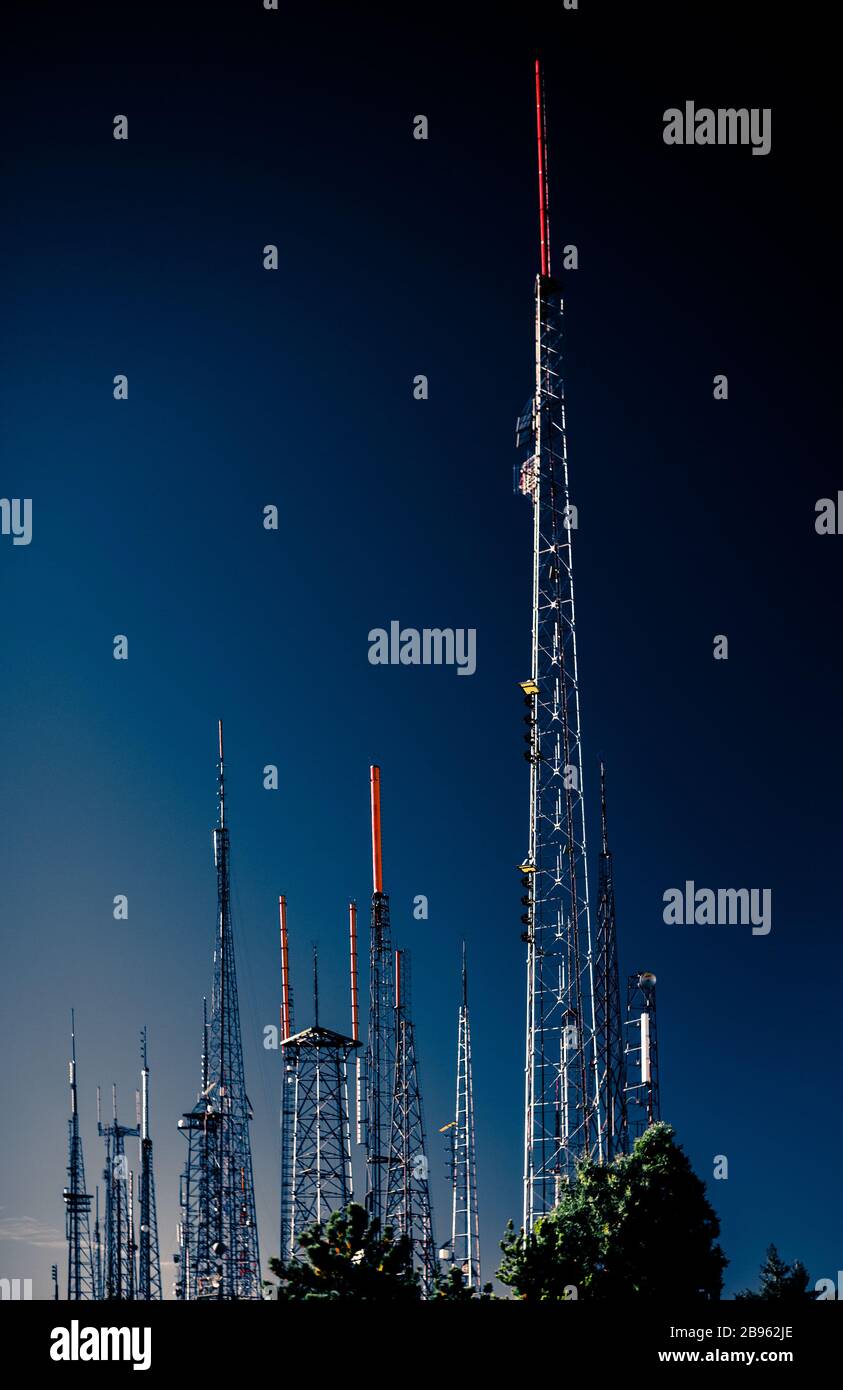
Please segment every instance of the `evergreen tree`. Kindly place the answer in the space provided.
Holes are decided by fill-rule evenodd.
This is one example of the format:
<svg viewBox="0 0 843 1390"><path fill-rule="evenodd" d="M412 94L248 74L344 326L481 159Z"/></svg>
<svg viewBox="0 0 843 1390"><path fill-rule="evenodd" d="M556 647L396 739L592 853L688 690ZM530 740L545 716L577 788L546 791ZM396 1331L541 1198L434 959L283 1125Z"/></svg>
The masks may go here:
<svg viewBox="0 0 843 1390"><path fill-rule="evenodd" d="M482 1300L487 1301L493 1298L492 1284L485 1284L479 1291L468 1286L461 1270L452 1266L445 1275L439 1274L435 1280L431 1298L437 1301L465 1302Z"/></svg>
<svg viewBox="0 0 843 1390"><path fill-rule="evenodd" d="M804 1265L797 1260L789 1264L782 1259L775 1245L771 1244L767 1250L765 1260L760 1269L760 1287L757 1291L746 1289L735 1295L736 1301L765 1301L804 1302L816 1300L816 1291L808 1289L809 1275Z"/></svg>
<svg viewBox="0 0 843 1390"><path fill-rule="evenodd" d="M581 1169L579 1182L552 1212L538 1220L533 1232L516 1234L511 1221L501 1244L504 1257L497 1275L501 1282L513 1288L520 1298L532 1301L560 1301L594 1295L602 1273L602 1247L601 1228L609 1207L607 1170L588 1165Z"/></svg>
<svg viewBox="0 0 843 1390"><path fill-rule="evenodd" d="M717 1241L720 1231L719 1219L705 1196L705 1183L695 1174L670 1125L658 1124L651 1127L635 1144L632 1153L617 1160L619 1175L617 1211L618 1227L616 1238L608 1232L607 1266L612 1278L611 1294L629 1293L653 1299L719 1300L727 1261Z"/></svg>
<svg viewBox="0 0 843 1390"><path fill-rule="evenodd" d="M718 1243L719 1221L705 1195L705 1185L695 1174L671 1127L659 1122L638 1139L631 1154L618 1156L608 1168L585 1162L579 1168L577 1182L553 1211L538 1221L533 1232L516 1234L510 1225L502 1245L504 1256L498 1277L522 1298L531 1301L627 1298L708 1300L720 1298L726 1259Z"/></svg>
<svg viewBox="0 0 843 1390"><path fill-rule="evenodd" d="M351 1203L342 1211L334 1212L325 1224L316 1223L301 1234L299 1241L308 1261L292 1261L286 1265L278 1259L270 1259L270 1268L281 1282L278 1297L282 1301L339 1300L414 1302L422 1298L419 1278L413 1267L411 1240L405 1236L396 1236L389 1226L381 1234L378 1220L370 1220L363 1206Z"/></svg>

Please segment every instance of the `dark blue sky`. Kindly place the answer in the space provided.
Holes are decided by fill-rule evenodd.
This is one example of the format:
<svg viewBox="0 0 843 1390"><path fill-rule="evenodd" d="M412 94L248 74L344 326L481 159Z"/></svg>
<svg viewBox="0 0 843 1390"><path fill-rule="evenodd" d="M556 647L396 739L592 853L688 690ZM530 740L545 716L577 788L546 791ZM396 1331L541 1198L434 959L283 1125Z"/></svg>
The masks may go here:
<svg viewBox="0 0 843 1390"><path fill-rule="evenodd" d="M225 719L241 998L263 1262L278 1251L278 1058L260 1045L278 1010L277 894L286 891L299 1021L305 1024L311 941L319 940L323 1021L346 1028L345 902L369 896L368 764L382 765L386 880L398 942L409 947L439 1239L449 1221L438 1127L452 1118L461 938L470 960L484 1275L495 1272L499 1234L521 1208L524 963L516 866L525 851L528 807L518 682L529 674L530 511L512 489L514 420L532 386L532 282L537 261L530 31L457 30L434 14L383 26L328 6L296 20L252 6L176 19L139 4L63 27L60 7L13 40L2 105L5 157L1 495L34 499L32 545L2 539L3 1031L2 1272L49 1294L49 1264L62 1259L69 1007L76 1007L88 1185L102 1166L93 1088L116 1080L132 1121L140 1026L148 1025L162 1257L171 1258L183 1143L175 1123L196 1097L202 996L210 987L215 885L211 856L216 718ZM567 277L567 371L584 743L593 847L597 756L607 759L622 970L658 973L663 1108L703 1178L727 1154L729 1181L709 1182L728 1258L727 1292L750 1282L770 1240L824 1278L840 1265L839 912L832 867L839 854L840 538L815 535L814 503L842 485L831 455L830 373L823 350L830 245L807 115L782 96L762 30L719 43L711 5L662 52L667 10L611 18L587 5L538 26L548 74L553 244L577 243L581 268ZM772 106L772 154L664 146L662 111L684 103ZM477 628L478 671L369 666L367 632L390 623ZM684 883L772 888L773 930L664 926L662 893ZM712 377L729 374L729 402L713 402ZM129 922L112 921L114 894L129 895ZM279 272L261 269L264 244L279 245ZM129 635L129 662L111 659L114 634ZM262 790L264 764L280 767L280 791ZM129 142L111 139L114 114L129 116ZM129 375L129 401L112 400L114 374ZM716 633L729 635L729 661L711 658ZM415 114L429 116L430 140L411 138ZM413 921L412 898L428 895L430 920ZM260 526L266 504L279 506L279 532ZM415 374L429 376L430 400L413 401Z"/></svg>

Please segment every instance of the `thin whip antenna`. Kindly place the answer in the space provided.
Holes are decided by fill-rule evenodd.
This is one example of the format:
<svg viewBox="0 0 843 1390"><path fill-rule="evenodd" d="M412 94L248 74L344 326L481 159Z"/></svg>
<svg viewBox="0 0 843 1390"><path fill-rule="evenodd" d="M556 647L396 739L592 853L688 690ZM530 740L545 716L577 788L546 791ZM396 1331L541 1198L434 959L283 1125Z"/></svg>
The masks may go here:
<svg viewBox="0 0 843 1390"><path fill-rule="evenodd" d="M224 784L224 764L223 741L223 726L221 718L218 722L219 771L219 822L220 828L225 828L225 807Z"/></svg>
<svg viewBox="0 0 843 1390"><path fill-rule="evenodd" d="M142 1062L141 1085L141 1113L139 1123L141 1134L141 1140L149 1140L149 1072L147 1050L147 1030L145 1025L141 1034L141 1056Z"/></svg>
<svg viewBox="0 0 843 1390"><path fill-rule="evenodd" d="M202 1086L202 1094L206 1095L209 1085L209 1068L208 1035L207 998L203 996L203 1046L201 1062Z"/></svg>
<svg viewBox="0 0 843 1390"><path fill-rule="evenodd" d="M359 1041L359 1007L358 974L357 919L357 911L356 902L350 900L349 908L350 980L352 1036L354 1042Z"/></svg>
<svg viewBox="0 0 843 1390"><path fill-rule="evenodd" d="M544 278L550 276L549 190L547 160L547 135L543 69L540 58L535 59L536 116L540 228L541 273Z"/></svg>
<svg viewBox="0 0 843 1390"><path fill-rule="evenodd" d="M282 999L281 1004L281 1019L282 1041L291 1036L291 1023L289 969L288 935L287 930L287 913L286 896L280 895L279 903Z"/></svg>
<svg viewBox="0 0 843 1390"><path fill-rule="evenodd" d="M71 1028L72 1058L70 1070L71 1112L74 1117L77 1113L76 1061L75 1026L75 1010L71 1009Z"/></svg>

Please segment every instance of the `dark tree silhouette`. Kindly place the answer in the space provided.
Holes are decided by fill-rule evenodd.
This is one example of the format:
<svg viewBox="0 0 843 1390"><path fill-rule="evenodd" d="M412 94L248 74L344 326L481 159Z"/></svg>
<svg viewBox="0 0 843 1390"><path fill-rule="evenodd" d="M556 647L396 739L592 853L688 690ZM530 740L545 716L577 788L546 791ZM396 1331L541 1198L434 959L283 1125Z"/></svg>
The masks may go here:
<svg viewBox="0 0 843 1390"><path fill-rule="evenodd" d="M493 1298L492 1285L487 1283L479 1290L470 1288L466 1283L462 1270L452 1267L444 1274L439 1274L434 1283L431 1300L438 1301L466 1302L480 1300L486 1301Z"/></svg>
<svg viewBox="0 0 843 1390"><path fill-rule="evenodd" d="M389 1226L381 1233L378 1221L370 1220L363 1206L352 1203L342 1211L334 1212L326 1223L316 1223L301 1234L299 1243L308 1259L285 1264L278 1259L270 1259L270 1270L280 1279L279 1297L280 1301L341 1300L413 1302L422 1299L419 1278L413 1267L411 1242L407 1237L395 1235Z"/></svg>
<svg viewBox="0 0 843 1390"><path fill-rule="evenodd" d="M804 1265L797 1260L789 1264L782 1259L775 1245L771 1244L767 1250L765 1260L760 1269L760 1288L756 1290L745 1289L734 1296L737 1301L783 1301L788 1303L815 1301L817 1296L815 1290L808 1290L809 1274Z"/></svg>
<svg viewBox="0 0 843 1390"><path fill-rule="evenodd" d="M720 1223L705 1195L705 1183L695 1174L670 1125L658 1123L636 1141L632 1154L619 1156L605 1169L588 1162L581 1164L576 1185L553 1211L538 1221L533 1232L516 1234L510 1225L501 1247L504 1255L498 1277L522 1299L533 1301L640 1297L655 1300L707 1301L720 1298L726 1258L717 1242Z"/></svg>

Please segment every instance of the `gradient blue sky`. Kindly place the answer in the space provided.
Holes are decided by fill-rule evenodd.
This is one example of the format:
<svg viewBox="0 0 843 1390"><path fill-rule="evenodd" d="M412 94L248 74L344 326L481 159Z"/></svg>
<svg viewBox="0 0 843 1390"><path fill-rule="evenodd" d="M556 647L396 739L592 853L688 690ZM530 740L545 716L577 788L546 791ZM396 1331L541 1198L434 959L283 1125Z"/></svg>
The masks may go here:
<svg viewBox="0 0 843 1390"><path fill-rule="evenodd" d="M319 941L323 1022L347 1027L345 902L356 895L364 921L370 887L367 765L382 765L385 871L397 941L410 949L438 1237L447 1236L446 1158L435 1131L452 1117L461 938L469 948L484 1274L491 1277L505 1220L520 1217L524 986L517 865L526 848L527 798L519 685L529 666L530 511L512 489L514 419L531 389L533 276L537 265L530 32L454 31L434 16L379 27L331 6L299 19L264 12L174 17L131 3L105 24L20 26L2 104L7 149L1 495L34 499L33 544L1 543L3 993L1 1266L45 1297L62 1245L70 1005L77 1009L81 1106L89 1187L102 1167L93 1092L118 1082L125 1119L133 1120L140 1027L148 1025L161 1251L171 1259L183 1141L175 1126L197 1091L202 996L210 987L214 910L215 722L225 719L241 1005L263 1263L278 1250L278 1058L260 1043L278 1008L277 894L286 892L299 1023L306 1023L311 941ZM577 243L582 267L567 278L569 444L580 525L575 548L584 741L593 847L597 757L607 759L621 967L658 973L663 1109L704 1179L725 1153L730 1179L711 1183L733 1290L751 1281L770 1240L821 1278L841 1262L838 899L841 538L815 536L814 503L841 485L828 448L830 371L820 350L830 246L802 116L779 96L763 41L707 47L685 36L666 63L651 57L664 15L556 14L541 33L548 75L554 244ZM664 147L661 112L692 97L699 103L773 106L773 153ZM662 893L689 877L701 885L772 888L773 932L663 925ZM390 623L477 628L478 672L369 666L367 632ZM712 401L714 373L729 373L730 401ZM129 115L129 142L110 138L114 113ZM129 894L129 922L112 921L114 894ZM113 634L129 635L129 662L112 660ZM730 637L729 662L711 659L715 633ZM115 373L129 375L129 402L111 399ZM279 245L280 271L262 270L261 249ZM279 533L261 529L266 503L280 508ZM280 791L262 789L264 764L280 767ZM411 139L417 112L430 118L429 142ZM412 400L415 374L430 377L430 400ZM430 920L413 920L412 898L428 895Z"/></svg>

